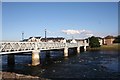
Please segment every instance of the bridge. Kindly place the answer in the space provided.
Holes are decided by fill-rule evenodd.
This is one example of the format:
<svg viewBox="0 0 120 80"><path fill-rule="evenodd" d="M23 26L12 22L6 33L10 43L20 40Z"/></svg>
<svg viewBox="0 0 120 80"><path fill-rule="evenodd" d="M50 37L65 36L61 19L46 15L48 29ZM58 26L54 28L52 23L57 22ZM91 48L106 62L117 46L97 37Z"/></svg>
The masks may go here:
<svg viewBox="0 0 120 80"><path fill-rule="evenodd" d="M90 46L89 45L86 41L86 40L82 43L68 43L52 42L0 42L0 55L2 55L7 54L8 56L8 64L15 64L14 56L15 54L23 52L23 53L26 52L31 52L32 56L32 65L35 66L40 64L40 51L45 50L54 50L63 49L64 53L64 57L68 57L68 50L69 48L73 48L76 49L77 53L80 53L80 47L84 47L84 51L86 51L86 46ZM11 54L13 55L8 55Z"/></svg>

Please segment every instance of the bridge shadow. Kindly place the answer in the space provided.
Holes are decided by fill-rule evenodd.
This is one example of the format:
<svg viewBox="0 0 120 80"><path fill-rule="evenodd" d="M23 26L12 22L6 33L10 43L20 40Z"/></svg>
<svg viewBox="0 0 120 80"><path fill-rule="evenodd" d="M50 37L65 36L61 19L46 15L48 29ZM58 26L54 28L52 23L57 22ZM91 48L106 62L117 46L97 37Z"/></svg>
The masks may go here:
<svg viewBox="0 0 120 80"><path fill-rule="evenodd" d="M76 55L76 53L74 53L74 50L69 49L69 56L68 58L64 58L63 55L63 51L54 51L51 53L49 54L51 55L47 55L43 52L41 52L41 56L40 65L36 66L31 66L31 60L32 62L31 58L31 54L26 54L20 53L22 54L15 55L15 65L7 65L7 61L6 58L7 60L7 55L3 55L2 58L3 56L3 64L4 62L6 63L2 65L2 72L7 72L11 74L13 73L18 74L26 75L26 76L30 75L28 76L34 76L32 77L36 76L41 78L42 73L43 75L44 70L49 68L50 66L55 65L55 62L59 61L66 60L70 57ZM82 52L82 47L81 50ZM16 77L15 75L14 78ZM7 76L9 76L8 74Z"/></svg>
<svg viewBox="0 0 120 80"><path fill-rule="evenodd" d="M3 75L4 79L5 77L4 76L9 76L13 74L15 75L11 77L14 78L16 77L15 74L20 74L28 76L29 74L29 76L33 76L34 78L34 76L41 77L41 75L45 68L46 70L49 66L54 64L54 61L59 59L60 60L61 59L62 61L62 53L60 57L60 55L56 55L52 54L50 56L46 55L44 54L46 53L41 53L41 56L40 65L36 66L31 66L31 60L32 62L31 58L31 54L24 54L20 53L22 54L15 55L15 64L13 65L8 65L7 62L7 56L9 55L2 55L2 60L3 58L2 65L2 72L4 73L8 73Z"/></svg>

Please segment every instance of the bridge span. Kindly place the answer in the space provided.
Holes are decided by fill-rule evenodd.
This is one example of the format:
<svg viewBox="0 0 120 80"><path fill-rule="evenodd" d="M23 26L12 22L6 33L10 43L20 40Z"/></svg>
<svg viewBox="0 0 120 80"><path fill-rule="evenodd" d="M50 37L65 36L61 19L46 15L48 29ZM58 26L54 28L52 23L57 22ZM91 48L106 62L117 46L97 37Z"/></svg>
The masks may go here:
<svg viewBox="0 0 120 80"><path fill-rule="evenodd" d="M80 54L80 47L84 47L84 51L86 51L86 47L89 46L89 42L88 44L86 41L85 39L84 43L68 43L52 42L0 42L0 55L2 55L7 54L8 56L8 65L15 64L14 55L18 53L25 52L31 52L32 56L32 65L35 66L40 64L40 51L45 50L50 50L63 49L64 53L64 57L68 57L68 49L71 48L75 48L78 54L79 52Z"/></svg>

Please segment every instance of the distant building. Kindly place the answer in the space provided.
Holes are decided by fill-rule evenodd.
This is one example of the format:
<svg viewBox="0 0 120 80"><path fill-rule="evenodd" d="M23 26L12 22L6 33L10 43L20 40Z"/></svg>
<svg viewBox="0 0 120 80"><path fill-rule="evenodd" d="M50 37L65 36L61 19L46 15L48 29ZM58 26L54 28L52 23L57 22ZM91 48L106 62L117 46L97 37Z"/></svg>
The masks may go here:
<svg viewBox="0 0 120 80"><path fill-rule="evenodd" d="M82 43L80 44L84 43L84 39L69 39L65 42L72 43Z"/></svg>
<svg viewBox="0 0 120 80"><path fill-rule="evenodd" d="M61 37L57 37L55 38L51 37L47 38L37 37L30 37L29 39L25 39L22 41L27 42L57 42L66 43L66 42L65 38Z"/></svg>
<svg viewBox="0 0 120 80"><path fill-rule="evenodd" d="M20 42L27 42L28 40L29 39L24 39Z"/></svg>
<svg viewBox="0 0 120 80"><path fill-rule="evenodd" d="M104 45L109 45L113 44L113 42L115 39L115 37L108 35L110 36L106 36L104 39Z"/></svg>
<svg viewBox="0 0 120 80"><path fill-rule="evenodd" d="M78 42L74 39L73 39L69 42L72 43L76 43Z"/></svg>
<svg viewBox="0 0 120 80"><path fill-rule="evenodd" d="M61 37L55 37L57 38L51 37L46 38L38 37L30 37L29 39L25 39L22 41L27 42L54 42L67 43L79 43L83 44L85 39L70 39L66 40L65 38Z"/></svg>
<svg viewBox="0 0 120 80"><path fill-rule="evenodd" d="M28 40L28 42L41 42L41 37L30 37Z"/></svg>
<svg viewBox="0 0 120 80"><path fill-rule="evenodd" d="M66 39L62 37L55 37L57 38L50 37L49 38L45 38L47 39L43 38L41 40L42 42L46 42L44 41L49 42L62 42Z"/></svg>
<svg viewBox="0 0 120 80"><path fill-rule="evenodd" d="M66 39L62 40L60 42L62 43L66 43Z"/></svg>

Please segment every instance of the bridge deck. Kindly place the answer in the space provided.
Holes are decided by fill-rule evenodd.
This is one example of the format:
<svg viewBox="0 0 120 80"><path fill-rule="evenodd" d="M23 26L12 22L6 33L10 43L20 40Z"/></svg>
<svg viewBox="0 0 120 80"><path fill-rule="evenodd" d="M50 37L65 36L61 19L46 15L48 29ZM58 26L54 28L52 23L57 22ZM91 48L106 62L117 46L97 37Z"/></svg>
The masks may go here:
<svg viewBox="0 0 120 80"><path fill-rule="evenodd" d="M47 42L0 42L0 54L5 54L14 53L25 52L29 52L35 50L45 50L60 49L64 49L65 47L70 48L75 47L88 46L88 43L80 43L82 44L78 43L66 43L52 42L53 43Z"/></svg>

